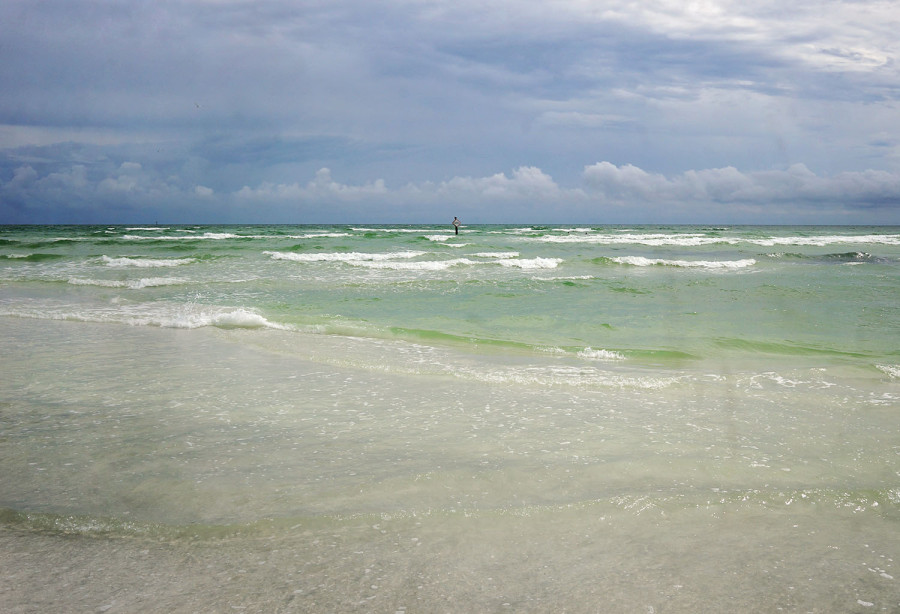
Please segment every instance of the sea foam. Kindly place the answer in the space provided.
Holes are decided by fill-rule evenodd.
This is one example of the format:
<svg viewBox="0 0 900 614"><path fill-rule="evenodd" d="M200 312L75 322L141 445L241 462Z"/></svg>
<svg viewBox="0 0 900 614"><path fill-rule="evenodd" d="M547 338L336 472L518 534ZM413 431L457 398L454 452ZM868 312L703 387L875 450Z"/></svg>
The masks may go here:
<svg viewBox="0 0 900 614"><path fill-rule="evenodd" d="M396 259L409 259L425 255L423 251L405 251L385 253L362 253L356 252L340 253L303 253L285 252L265 251L264 254L269 256L274 260L287 260L301 262L351 262L374 261L384 261Z"/></svg>
<svg viewBox="0 0 900 614"><path fill-rule="evenodd" d="M677 260L653 259L637 256L627 256L625 257L614 257L609 259L613 262L640 267L659 266L667 266L683 268L724 269L741 269L753 266L757 263L755 259L745 259L730 261L699 261Z"/></svg>
<svg viewBox="0 0 900 614"><path fill-rule="evenodd" d="M621 353L600 349L595 349L588 347L583 350L578 352L577 355L582 358L597 360L624 360L625 358Z"/></svg>
<svg viewBox="0 0 900 614"><path fill-rule="evenodd" d="M495 262L500 265L507 267L516 267L524 269L546 269L555 268L564 260L560 258L547 258L537 257L530 259L500 259Z"/></svg>
<svg viewBox="0 0 900 614"><path fill-rule="evenodd" d="M891 377L895 379L900 378L900 365L876 365L877 368Z"/></svg>
<svg viewBox="0 0 900 614"><path fill-rule="evenodd" d="M92 286L116 288L139 289L164 286L186 284L187 280L179 278L145 278L134 280L107 280L97 279L69 278L68 283L72 285Z"/></svg>
<svg viewBox="0 0 900 614"><path fill-rule="evenodd" d="M250 309L220 306L191 304L181 305L169 303L131 304L114 301L108 306L80 306L43 301L33 301L16 304L0 305L0 316L8 316L42 320L63 320L85 322L126 324L132 326L190 329L206 327L231 328L268 328L282 330L296 330L289 326L270 321L260 314Z"/></svg>
<svg viewBox="0 0 900 614"><path fill-rule="evenodd" d="M409 262L398 262L383 260L347 260L348 264L362 267L378 269L421 271L436 271L445 270L455 266L476 264L476 262L465 258L458 258L456 259Z"/></svg>
<svg viewBox="0 0 900 614"><path fill-rule="evenodd" d="M155 259L144 258L118 257L115 258L104 255L100 259L106 266L118 268L131 267L145 268L168 267L174 267L189 264L197 261L193 258Z"/></svg>
<svg viewBox="0 0 900 614"><path fill-rule="evenodd" d="M550 243L581 243L618 245L625 244L636 244L652 246L683 246L690 247L733 242L719 237L710 237L698 234L662 234L658 233L646 234L616 234L618 235L582 233L578 234L558 235L549 235L532 239L538 241Z"/></svg>

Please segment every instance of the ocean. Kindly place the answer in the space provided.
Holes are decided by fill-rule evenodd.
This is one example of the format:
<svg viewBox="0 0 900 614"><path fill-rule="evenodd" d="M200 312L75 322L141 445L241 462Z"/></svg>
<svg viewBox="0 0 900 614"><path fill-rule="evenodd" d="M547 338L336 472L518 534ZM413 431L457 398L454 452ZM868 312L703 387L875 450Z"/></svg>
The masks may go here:
<svg viewBox="0 0 900 614"><path fill-rule="evenodd" d="M602 226L463 226L457 236L449 226L0 226L0 610L7 612L391 612L900 612L900 295L900 227Z"/></svg>

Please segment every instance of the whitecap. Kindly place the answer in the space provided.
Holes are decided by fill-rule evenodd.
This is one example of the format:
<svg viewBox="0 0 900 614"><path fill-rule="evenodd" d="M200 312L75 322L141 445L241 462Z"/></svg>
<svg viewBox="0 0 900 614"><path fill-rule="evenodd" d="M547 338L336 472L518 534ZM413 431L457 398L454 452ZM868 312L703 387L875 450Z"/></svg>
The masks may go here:
<svg viewBox="0 0 900 614"><path fill-rule="evenodd" d="M139 289L163 286L185 284L186 280L178 278L144 278L136 280L107 280L74 278L70 278L67 283L74 285L94 286L116 288Z"/></svg>
<svg viewBox="0 0 900 614"><path fill-rule="evenodd" d="M347 261L350 265L376 269L403 270L426 271L436 271L445 270L453 266L477 264L476 262L465 258L458 259L406 262L378 261L367 260Z"/></svg>
<svg viewBox="0 0 900 614"><path fill-rule="evenodd" d="M374 232L397 233L414 233L418 234L428 232L434 232L434 229L412 228L377 228L355 227L351 227L351 230L359 232Z"/></svg>
<svg viewBox="0 0 900 614"><path fill-rule="evenodd" d="M532 259L503 259L497 260L497 264L507 267L516 267L524 269L544 269L555 268L564 261L560 258L545 258L537 257Z"/></svg>
<svg viewBox="0 0 900 614"><path fill-rule="evenodd" d="M626 358L620 353L602 349L595 349L588 347L583 350L578 352L577 355L582 358L597 360L623 360Z"/></svg>
<svg viewBox="0 0 900 614"><path fill-rule="evenodd" d="M734 241L717 237L709 237L698 234L663 234L659 233L645 234L619 234L615 235L603 234L585 234L552 235L544 236L533 239L541 242L562 243L620 244L638 244L652 246L698 246L725 243L733 243Z"/></svg>
<svg viewBox="0 0 900 614"><path fill-rule="evenodd" d="M383 261L397 259L409 259L421 256L427 252L419 251L409 251L382 253L337 252L321 253L304 253L284 252L266 251L262 253L268 255L274 260L287 260L301 262L349 262L372 261Z"/></svg>
<svg viewBox="0 0 900 614"><path fill-rule="evenodd" d="M822 247L835 244L871 244L900 245L900 235L896 234L888 235L828 235L804 237L771 237L760 239L748 239L749 243L768 247L789 245Z"/></svg>
<svg viewBox="0 0 900 614"><path fill-rule="evenodd" d="M900 365L882 365L878 364L880 365L876 365L877 368L888 375L892 378L900 378Z"/></svg>
<svg viewBox="0 0 900 614"><path fill-rule="evenodd" d="M519 252L513 251L507 252L481 252L472 254L473 257L486 258L491 258L510 259L519 257Z"/></svg>
<svg viewBox="0 0 900 614"><path fill-rule="evenodd" d="M116 268L131 267L145 268L166 267L173 267L188 264L195 262L195 258L157 259L134 258L128 257L120 257L114 258L103 255L100 260L107 266Z"/></svg>
<svg viewBox="0 0 900 614"><path fill-rule="evenodd" d="M193 234L186 236L176 236L168 235L154 236L132 235L123 235L121 239L139 241L167 241L190 240L199 240L203 239L212 240L238 239L257 238L270 238L265 236L261 236L239 235L231 233L218 233L206 232L201 235ZM182 231L185 232L193 232L191 231Z"/></svg>
<svg viewBox="0 0 900 614"><path fill-rule="evenodd" d="M656 266L669 266L683 268L726 269L740 269L750 267L756 264L756 259L744 259L732 261L697 261L677 260L653 259L637 256L627 256L625 257L616 257L609 259L617 263L641 267Z"/></svg>

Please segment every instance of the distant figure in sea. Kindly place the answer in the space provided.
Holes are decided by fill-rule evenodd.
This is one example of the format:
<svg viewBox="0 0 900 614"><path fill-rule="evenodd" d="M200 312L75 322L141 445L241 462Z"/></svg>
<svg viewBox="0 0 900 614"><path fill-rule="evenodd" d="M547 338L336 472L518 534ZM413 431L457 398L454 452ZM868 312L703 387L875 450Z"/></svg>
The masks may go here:
<svg viewBox="0 0 900 614"><path fill-rule="evenodd" d="M459 217L454 217L453 224L456 236L457 234L458 236L459 228L459 227L461 223L458 218Z"/></svg>

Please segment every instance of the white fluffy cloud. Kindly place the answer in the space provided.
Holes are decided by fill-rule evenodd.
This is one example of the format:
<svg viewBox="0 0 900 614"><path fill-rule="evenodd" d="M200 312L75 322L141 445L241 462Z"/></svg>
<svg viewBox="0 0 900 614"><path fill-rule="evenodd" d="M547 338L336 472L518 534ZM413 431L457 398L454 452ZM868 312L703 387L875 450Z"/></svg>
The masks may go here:
<svg viewBox="0 0 900 614"><path fill-rule="evenodd" d="M750 203L760 206L787 203L809 204L816 203L842 203L853 209L863 207L885 207L900 210L900 176L884 171L846 172L830 177L818 176L802 164L795 164L786 169L744 173L733 167L689 171L673 177L650 173L631 165L616 166L608 162L601 162L584 168L584 179L593 192L606 200L623 204L636 202L719 203Z"/></svg>

